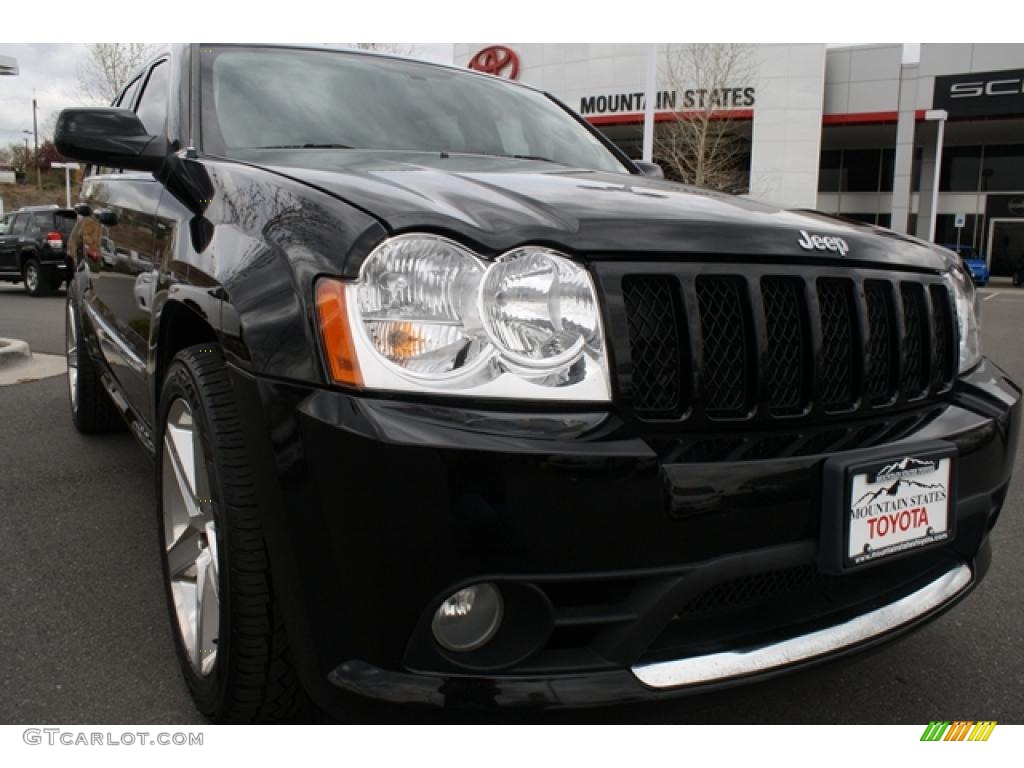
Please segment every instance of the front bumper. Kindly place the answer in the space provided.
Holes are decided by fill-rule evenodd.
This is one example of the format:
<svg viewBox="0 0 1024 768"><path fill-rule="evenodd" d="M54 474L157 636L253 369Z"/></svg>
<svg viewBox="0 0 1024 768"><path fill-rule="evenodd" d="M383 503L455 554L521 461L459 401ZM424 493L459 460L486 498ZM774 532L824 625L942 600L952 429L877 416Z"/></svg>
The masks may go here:
<svg viewBox="0 0 1024 768"><path fill-rule="evenodd" d="M973 568L963 563L903 598L840 624L766 645L636 666L628 670L535 678L530 677L452 678L391 672L355 660L342 664L329 675L334 685L364 696L399 703L417 703L438 706L491 705L505 707L588 707L648 702L674 694L704 692L757 681L891 641L949 609L975 586L988 566L990 550L987 540Z"/></svg>
<svg viewBox="0 0 1024 768"><path fill-rule="evenodd" d="M822 574L818 567L824 453L807 452L743 461L678 460L678 454L612 414L585 412L502 412L360 396L266 380L231 369L255 462L275 582L302 682L321 708L337 709L350 694L397 702L441 705L584 706L652 699L750 681L884 642L938 615L959 600L983 577L988 564L987 536L1002 506L1017 444L1020 391L987 360L926 413L904 414L907 427L874 450L898 452L937 439L957 447L957 535L944 545L847 575ZM440 601L458 588L481 580L500 584L511 606L505 622L514 629L498 654L454 658L437 649L429 634L429 618Z"/></svg>

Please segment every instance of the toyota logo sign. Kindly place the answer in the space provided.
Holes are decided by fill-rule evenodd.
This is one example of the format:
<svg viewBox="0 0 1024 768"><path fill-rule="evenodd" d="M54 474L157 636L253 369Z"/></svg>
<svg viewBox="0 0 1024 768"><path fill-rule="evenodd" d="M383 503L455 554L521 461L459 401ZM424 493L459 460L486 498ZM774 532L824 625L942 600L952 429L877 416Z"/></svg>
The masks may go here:
<svg viewBox="0 0 1024 768"><path fill-rule="evenodd" d="M482 49L475 54L470 61L468 67L473 70L512 80L518 79L519 73L519 58L516 52L506 46L494 45Z"/></svg>

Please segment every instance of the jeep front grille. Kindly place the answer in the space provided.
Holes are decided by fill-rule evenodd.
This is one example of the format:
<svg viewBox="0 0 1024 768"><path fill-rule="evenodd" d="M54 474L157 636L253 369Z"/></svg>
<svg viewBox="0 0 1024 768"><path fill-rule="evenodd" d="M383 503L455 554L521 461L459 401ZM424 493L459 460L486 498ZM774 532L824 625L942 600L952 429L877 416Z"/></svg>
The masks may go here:
<svg viewBox="0 0 1024 768"><path fill-rule="evenodd" d="M599 264L594 267L607 302L608 328L616 363L620 401L640 419L720 426L729 422L784 422L874 414L902 406L925 403L952 386L956 368L957 332L951 295L941 276L884 271L739 264Z"/></svg>

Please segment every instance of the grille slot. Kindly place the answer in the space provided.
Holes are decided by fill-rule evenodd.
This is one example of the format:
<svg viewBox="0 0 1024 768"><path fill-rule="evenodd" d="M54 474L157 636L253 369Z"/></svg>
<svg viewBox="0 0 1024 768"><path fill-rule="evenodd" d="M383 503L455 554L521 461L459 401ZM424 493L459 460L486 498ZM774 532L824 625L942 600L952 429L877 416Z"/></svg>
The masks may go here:
<svg viewBox="0 0 1024 768"><path fill-rule="evenodd" d="M803 282L800 278L764 277L761 283L767 345L764 358L764 373L769 406L773 413L779 415L798 414L804 410L809 400L809 342Z"/></svg>
<svg viewBox="0 0 1024 768"><path fill-rule="evenodd" d="M926 325L926 312L922 286L904 282L900 287L903 310L904 330L902 354L903 370L901 385L904 396L910 399L918 397L922 394L927 386L929 378L927 368L929 355Z"/></svg>
<svg viewBox="0 0 1024 768"><path fill-rule="evenodd" d="M696 280L696 290L700 320L703 355L703 390L706 412L710 418L742 417L749 411L751 386L753 378L751 349L752 333L749 327L749 307L745 281L741 278L730 276L699 276Z"/></svg>
<svg viewBox="0 0 1024 768"><path fill-rule="evenodd" d="M869 329L865 382L865 393L873 405L889 401L895 395L896 374L898 362L895 356L896 350L896 326L891 283L869 279L864 286Z"/></svg>
<svg viewBox="0 0 1024 768"><path fill-rule="evenodd" d="M849 271L831 267L685 262L677 264L601 265L598 270L611 298L609 337L614 349L629 348L618 360L620 390L630 396L625 404L640 419L672 421L709 432L748 423L766 426L809 423L880 417L931 401L951 388L957 373L957 326L951 291L939 275L895 273L882 269ZM743 449L729 450L729 461L778 454L775 444L754 445L745 440ZM615 308L614 296L622 296L622 304Z"/></svg>
<svg viewBox="0 0 1024 768"><path fill-rule="evenodd" d="M790 593L818 585L828 578L822 575L812 563L741 577L714 585L694 598L679 611L680 615L700 614L754 604L772 598L781 593Z"/></svg>
<svg viewBox="0 0 1024 768"><path fill-rule="evenodd" d="M944 286L932 285L930 289L933 312L933 335L934 363L932 373L932 385L936 388L941 388L951 383L954 376L954 357L958 358L958 350L953 341L956 337L956 331L953 324L953 313L949 291Z"/></svg>
<svg viewBox="0 0 1024 768"><path fill-rule="evenodd" d="M681 366L682 355L687 350L680 329L681 309L677 279L670 276L631 275L623 279L623 297L627 315L631 357L633 365L632 385L635 411L643 417L674 417L680 414L688 398L688 390Z"/></svg>
<svg viewBox="0 0 1024 768"><path fill-rule="evenodd" d="M849 280L823 279L818 281L818 297L821 316L823 366L821 389L823 402L828 410L837 411L846 410L852 407L855 397L854 377L856 364L854 343L856 335L855 324L856 320L852 294L852 285Z"/></svg>

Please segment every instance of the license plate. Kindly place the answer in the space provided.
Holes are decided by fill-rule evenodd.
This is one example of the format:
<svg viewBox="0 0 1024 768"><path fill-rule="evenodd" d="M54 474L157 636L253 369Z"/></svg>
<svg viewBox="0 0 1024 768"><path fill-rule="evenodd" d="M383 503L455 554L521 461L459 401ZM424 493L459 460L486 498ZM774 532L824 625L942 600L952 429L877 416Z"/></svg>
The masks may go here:
<svg viewBox="0 0 1024 768"><path fill-rule="evenodd" d="M955 528L954 493L953 485L955 453L947 449L915 452L831 467L825 476L835 481L834 490L842 489L839 515L831 514L832 525L823 524L823 531L835 544L823 539L823 553L830 550L839 555L839 570L848 570L944 543L953 537Z"/></svg>

